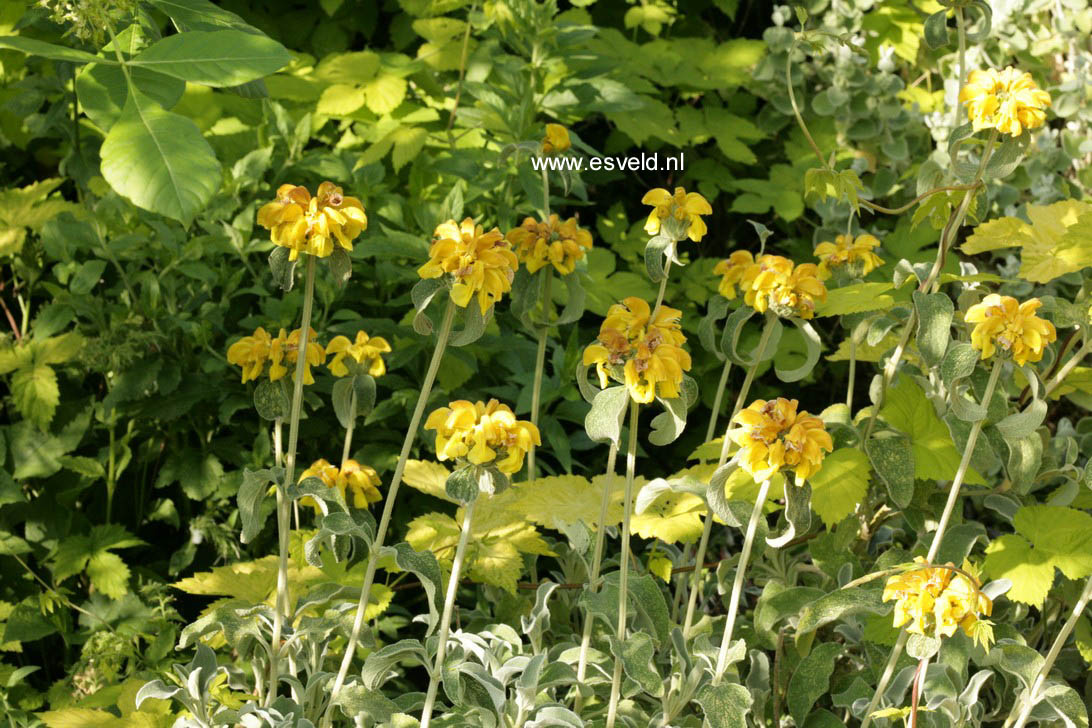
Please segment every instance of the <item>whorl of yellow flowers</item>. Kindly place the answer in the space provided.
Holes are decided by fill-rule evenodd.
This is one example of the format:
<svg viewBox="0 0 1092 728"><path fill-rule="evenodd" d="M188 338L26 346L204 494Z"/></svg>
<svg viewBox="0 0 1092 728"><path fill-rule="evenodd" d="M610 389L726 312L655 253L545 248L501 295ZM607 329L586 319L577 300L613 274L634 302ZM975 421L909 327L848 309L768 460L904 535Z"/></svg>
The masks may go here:
<svg viewBox="0 0 1092 728"><path fill-rule="evenodd" d="M545 129L545 136L542 142L542 154L555 154L568 150L571 146L571 141L567 128L562 125L554 123L548 123Z"/></svg>
<svg viewBox="0 0 1092 728"><path fill-rule="evenodd" d="M1056 340L1056 329L1052 323L1035 315L1042 302L1036 297L1020 304L1014 297L990 294L980 303L970 307L965 316L965 322L975 324L971 334L971 345L981 352L982 359L987 359L994 355L998 348L1009 354L1016 363L1021 366L1028 362L1039 362L1046 346Z"/></svg>
<svg viewBox="0 0 1092 728"><path fill-rule="evenodd" d="M492 398L488 403L459 400L433 411L426 420L425 428L437 431L435 450L440 461L463 458L475 465L496 465L501 472L512 475L522 468L525 455L532 445L541 445L540 433L535 425L527 421L518 420L510 408Z"/></svg>
<svg viewBox="0 0 1092 728"><path fill-rule="evenodd" d="M681 347L686 340L679 323L681 311L662 305L653 321L648 303L637 297L628 297L621 303L612 305L601 327L597 341L586 348L583 355L584 366L595 364L602 388L606 388L611 378L624 383L635 401L646 404L652 402L657 395L669 399L679 397L683 373L691 369L691 356Z"/></svg>
<svg viewBox="0 0 1092 728"><path fill-rule="evenodd" d="M304 186L286 184L278 187L276 199L261 207L257 215L258 223L271 231L271 239L274 244L290 249L289 260L296 260L301 252L325 258L332 254L335 242L348 251L352 251L352 242L367 226L367 218L360 199L344 195L341 188L328 181L320 184L314 198Z"/></svg>
<svg viewBox="0 0 1092 728"><path fill-rule="evenodd" d="M327 356L334 355L327 365L332 374L339 377L346 376L349 372L343 361L347 356L359 364L367 366L369 376L378 377L386 374L386 366L381 354L392 352L392 348L387 340L382 337L371 337L364 331L358 331L353 342L345 336L335 336L327 345L325 351Z"/></svg>
<svg viewBox="0 0 1092 728"><path fill-rule="evenodd" d="M971 71L958 99L966 105L968 117L975 131L994 127L998 132L1016 137L1026 129L1033 129L1043 125L1046 118L1045 110L1051 105L1051 97L1049 93L1039 88L1030 74L1009 66L1001 72L991 69Z"/></svg>
<svg viewBox="0 0 1092 728"><path fill-rule="evenodd" d="M992 640L992 624L984 618L992 614L993 602L982 592L977 576L969 563L965 562L961 573L951 568L925 566L926 560L918 556L914 561L924 566L893 576L887 580L882 598L884 602L895 600L893 627L897 628L909 624L907 632L936 638L949 637L959 628L986 648Z"/></svg>
<svg viewBox="0 0 1092 728"><path fill-rule="evenodd" d="M659 233L663 222L669 219L673 219L680 223L687 223L686 233L688 238L698 243L707 231L707 226L700 216L712 214L712 208L706 199L698 193L694 192L687 193L683 187L675 187L674 194L663 188L655 188L646 193L641 200L642 204L654 206L643 229L649 234L654 235Z"/></svg>
<svg viewBox="0 0 1092 728"><path fill-rule="evenodd" d="M561 221L558 215L552 213L547 222L540 222L531 217L527 217L520 226L508 232L506 238L515 249L519 262L523 264L529 273L534 273L548 264L552 265L556 271L562 275L567 275L573 271L577 262L583 259L592 245L591 232L579 227L576 217Z"/></svg>
<svg viewBox="0 0 1092 728"><path fill-rule="evenodd" d="M453 278L454 284L450 294L453 301L461 307L466 307L475 295L483 315L509 291L518 263L516 256L510 249L510 244L496 228L486 232L469 217L460 223L450 220L437 226L429 252L430 260L417 270L422 279L437 278L450 274Z"/></svg>
<svg viewBox="0 0 1092 728"><path fill-rule="evenodd" d="M739 426L729 431L729 436L741 448L737 455L740 466L758 482L768 479L784 467L794 470L796 484L800 485L821 468L825 455L833 450L832 439L820 418L798 410L798 401L778 398L774 400L757 400L737 414L734 420Z"/></svg>
<svg viewBox="0 0 1092 728"><path fill-rule="evenodd" d="M818 268L819 277L824 280L830 277L833 269L846 268L853 277L862 277L883 264L883 260L872 250L880 246L879 240L868 233L854 237L850 235L838 235L833 242L825 241L816 246L814 253L820 261Z"/></svg>
<svg viewBox="0 0 1092 728"><path fill-rule="evenodd" d="M378 502L382 497L378 489L381 482L377 472L369 466L363 465L352 459L347 459L340 469L324 459L319 459L300 474L300 482L309 477L315 477L322 481L327 487L339 489L347 504L360 509L368 508L370 504ZM320 512L319 504L308 495L300 500L301 505L313 507L316 513Z"/></svg>
<svg viewBox="0 0 1092 728"><path fill-rule="evenodd" d="M779 316L811 319L814 315L816 301L825 301L827 294L826 287L819 277L818 266L809 263L797 265L785 257L769 254L754 256L748 251L736 251L714 268L714 273L722 277L718 289L721 295L730 300L736 298L737 290L743 294L745 303L761 313L771 309Z"/></svg>
<svg viewBox="0 0 1092 728"><path fill-rule="evenodd" d="M228 348L227 361L242 368L242 383L261 377L267 361L270 365L268 373L270 381L277 381L289 373L289 366L295 366L297 359L301 329L296 329L289 335L283 327L276 338L272 338L262 327L258 327L252 335L243 337ZM325 361L326 353L322 345L317 342L317 333L311 328L308 338L307 352L304 371L304 384L314 384L311 367L320 365Z"/></svg>

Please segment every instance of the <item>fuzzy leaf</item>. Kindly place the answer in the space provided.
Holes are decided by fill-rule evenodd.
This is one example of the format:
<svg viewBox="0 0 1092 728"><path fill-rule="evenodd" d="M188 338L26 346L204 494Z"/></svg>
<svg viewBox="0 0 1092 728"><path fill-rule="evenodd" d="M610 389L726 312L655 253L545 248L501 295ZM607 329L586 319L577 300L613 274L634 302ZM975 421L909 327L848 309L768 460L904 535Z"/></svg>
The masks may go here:
<svg viewBox="0 0 1092 728"><path fill-rule="evenodd" d="M867 493L870 479L870 467L868 457L861 450L854 448L841 448L826 456L820 470L808 479L812 489L811 508L830 529L853 511Z"/></svg>

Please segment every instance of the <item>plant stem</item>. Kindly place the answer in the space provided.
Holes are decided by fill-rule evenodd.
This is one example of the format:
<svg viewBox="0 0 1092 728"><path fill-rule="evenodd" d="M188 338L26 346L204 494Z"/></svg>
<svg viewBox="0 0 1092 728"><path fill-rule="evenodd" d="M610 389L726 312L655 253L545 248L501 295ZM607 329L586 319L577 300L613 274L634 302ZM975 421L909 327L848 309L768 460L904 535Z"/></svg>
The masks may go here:
<svg viewBox="0 0 1092 728"><path fill-rule="evenodd" d="M962 483L969 468L970 461L979 435L985 421L985 416L973 423L962 457L951 486L947 500L925 560L930 564L935 561L951 516L954 510ZM879 682L862 723L861 728L867 728L871 720L870 716L875 711L891 677L895 664L905 646L907 634L905 630L893 649L886 668ZM982 398L982 406L987 410L1004 363L999 357L994 364Z"/></svg>
<svg viewBox="0 0 1092 728"><path fill-rule="evenodd" d="M649 321L655 321L655 318L663 302L665 294L672 261L668 259L664 267L663 273L663 277L660 283L656 300Z"/></svg>
<svg viewBox="0 0 1092 728"><path fill-rule="evenodd" d="M544 374L545 356L549 330L552 305L551 294L553 275L553 268L550 264L545 271L545 280L543 284L543 311L545 320L538 334L534 376L532 394L531 421L537 428L539 420L539 413L541 401L541 387ZM532 443L527 452L527 478L530 482L537 478L536 462L536 447Z"/></svg>
<svg viewBox="0 0 1092 728"><path fill-rule="evenodd" d="M1082 361L1084 357L1092 351L1092 339L1081 347L1061 368L1045 387L1044 398L1048 396L1061 385L1074 368Z"/></svg>
<svg viewBox="0 0 1092 728"><path fill-rule="evenodd" d="M960 113L962 104L961 97L967 74L966 65L966 43L965 20L962 9L958 6L955 10L957 25L959 52L958 86L954 110L952 124L953 129L959 126Z"/></svg>
<svg viewBox="0 0 1092 728"><path fill-rule="evenodd" d="M848 383L847 387L846 406L852 420L852 410L854 394L854 388L856 372L856 358L857 340L855 335L851 332L850 338Z"/></svg>
<svg viewBox="0 0 1092 728"><path fill-rule="evenodd" d="M761 484L752 513L749 519L739 562L736 571L729 603L729 610L725 629L718 655L716 668L713 679L713 685L718 685L726 668L727 657L733 633L746 570L752 549L758 521L763 515L763 510L768 494L770 486L770 480L766 479Z"/></svg>
<svg viewBox="0 0 1092 728"><path fill-rule="evenodd" d="M350 410L350 420L346 428L343 450L341 461L341 466L343 469L350 456L352 439L356 420L358 398L354 387L351 395Z"/></svg>
<svg viewBox="0 0 1092 728"><path fill-rule="evenodd" d="M458 589L462 564L471 530L472 518L475 500L465 506L463 523L450 574L439 631L436 655L420 723L420 728L428 728L431 720L447 649L447 643L455 600Z"/></svg>
<svg viewBox="0 0 1092 728"><path fill-rule="evenodd" d="M273 438L275 466L281 466L283 457L282 431L283 427L283 418L278 417L274 419Z"/></svg>
<svg viewBox="0 0 1092 728"><path fill-rule="evenodd" d="M604 486L601 498L592 563L589 575L589 590L593 592L597 590L605 539L605 524L610 501L611 485L614 476L619 443L611 441L609 448ZM577 668L577 684L582 684L586 673L588 652L595 618L590 614L586 614ZM575 711L579 714L583 706L583 699L578 693L574 706Z"/></svg>
<svg viewBox="0 0 1092 728"><path fill-rule="evenodd" d="M1082 615L1092 597L1092 578L1089 578L1082 593L1051 647L1036 677L1029 694L1020 711L1013 728L1024 728L1035 705L1038 701L1038 696L1048 675L1060 652ZM1015 710L1005 724L1007 728L1016 714Z"/></svg>
<svg viewBox="0 0 1092 728"><path fill-rule="evenodd" d="M285 455L285 476L281 487L276 490L278 535L278 567L276 600L272 630L270 676L265 705L270 705L277 695L281 636L285 619L289 618L288 611L287 574L288 566L290 529L289 510L286 492L294 481L298 439L298 428L302 405L304 372L306 367L308 339L310 334L314 292L315 272L315 257L308 254L302 317L293 384L293 397L290 412L288 449Z"/></svg>
<svg viewBox="0 0 1092 728"><path fill-rule="evenodd" d="M426 406L451 332L455 311L455 303L449 299L438 334L437 341L403 444L386 499L374 543L370 550L364 579L352 629L338 673L330 690L330 700L323 719L323 725L329 727L332 723L334 702L345 681L362 627L367 606L378 563L378 557L383 548L399 486Z"/></svg>
<svg viewBox="0 0 1092 728"><path fill-rule="evenodd" d="M739 391L726 428L718 461L718 469L727 462L730 442L728 432L735 417L743 407L755 377L776 322L776 318L768 316L761 335L759 343L754 351L754 360L749 368ZM704 578L704 562L708 543L714 521L711 513L707 512L704 517L703 531L695 558L695 567L692 577L692 584L688 600L687 611L684 619L683 632L684 638L688 637L695 615L697 596L702 590ZM706 442L711 438L711 431L707 435ZM722 374L722 382L726 379Z"/></svg>
<svg viewBox="0 0 1092 728"><path fill-rule="evenodd" d="M621 533L622 542L619 581L619 592L617 638L620 646L625 642L628 599L628 579L630 567L630 522L633 504L633 487L635 476L639 404L631 398L630 402L629 433L626 460L626 481L625 485L623 519ZM613 728L616 720L618 704L620 698L621 682L623 665L620 657L616 656L606 723L606 728Z"/></svg>

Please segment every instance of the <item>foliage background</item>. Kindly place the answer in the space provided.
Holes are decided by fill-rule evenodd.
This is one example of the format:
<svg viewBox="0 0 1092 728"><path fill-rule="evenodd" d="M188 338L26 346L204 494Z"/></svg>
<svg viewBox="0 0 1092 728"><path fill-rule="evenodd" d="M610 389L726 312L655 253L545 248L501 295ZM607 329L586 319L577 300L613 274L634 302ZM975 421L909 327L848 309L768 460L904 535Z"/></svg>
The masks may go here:
<svg viewBox="0 0 1092 728"><path fill-rule="evenodd" d="M698 348L697 323L717 285L710 269L732 249L758 249L750 219L770 227L777 252L807 261L815 244L846 230L848 204L804 199L803 174L818 163L792 118L783 74L796 20L789 7L744 0L583 0L556 9L551 3L412 0L249 3L228 1L222 22L251 24L292 51L290 64L251 90L184 85L170 110L193 120L223 166L221 185L201 211L184 223L141 210L120 197L99 175L103 129L121 109L116 92L81 77L80 67L0 48L0 247L3 299L14 338L32 342L31 360L8 364L0 453L0 679L9 711L55 709L132 676L164 669L181 625L194 619L210 600L167 586L197 572L270 554L276 538L271 529L243 548L234 497L245 469L269 463L270 432L252 414L250 393L223 357L229 342L258 326L293 328L302 294L277 292L264 259L272 246L254 222L256 209L286 179L311 186L330 178L364 201L371 224L352 251L353 277L343 290L319 276L315 327L324 339L364 328L393 342L379 400L356 441L355 456L389 477L431 346L412 330L409 293L435 224L461 211L507 230L533 211L542 189L524 155L503 153L510 145L539 139L546 120L570 126L581 152L687 154L685 174L584 172L565 192L564 208L596 235L586 269L589 313L548 349L540 469L591 477L601 471L605 452L583 434L584 403L570 375L609 304L625 295L655 296L643 272L642 194L650 187L682 184L712 201L711 236L688 251L688 264L668 290L668 303L682 309L703 399L691 421L705 422L721 364ZM819 147L859 174L869 197L902 204L916 195L923 165L942 164L954 85L954 47L931 50L922 42L923 19L936 3L806 2L813 23L861 42L858 50L796 49L790 74ZM1030 71L1054 96L1054 124L1033 138L1034 151L1014 174L993 187L979 218L1087 195L1092 184L1088 68L1092 11L1084 0L997 0L990 38L970 52L969 65L1012 63ZM500 313L483 339L447 355L433 400L501 398L528 411L535 345L512 316ZM906 215L852 222L881 237L887 264L874 278L889 281L895 260L932 261L939 231ZM825 318L820 327L828 356L793 394L812 412L831 404L847 378L842 329ZM337 455L342 436L330 409L330 376L319 376L307 399L300 462ZM0 10L0 32L74 44L39 6L7 1ZM641 457L643 477L672 473L703 439L696 425L673 448L676 458ZM1076 392L1050 416L1068 418L1084 458L1087 396ZM947 272L1014 274L1015 261L1002 255L976 257L962 271L952 255ZM433 498L412 492L398 505L395 534L437 506ZM416 610L414 592L400 592L383 623L393 634ZM135 43L169 29L162 7L144 6ZM488 588L499 615L520 613L534 596ZM837 558L837 531L822 534L811 559ZM1052 283L1047 292L1072 298L1083 282L1074 274ZM786 334L776 361L799 360L803 345ZM765 398L783 390L760 379L752 396ZM857 401L866 401L870 377L862 372L856 384ZM716 534L712 553L728 554L728 536ZM1015 283L1009 292L1028 294L1031 284ZM39 669L11 682L18 668Z"/></svg>

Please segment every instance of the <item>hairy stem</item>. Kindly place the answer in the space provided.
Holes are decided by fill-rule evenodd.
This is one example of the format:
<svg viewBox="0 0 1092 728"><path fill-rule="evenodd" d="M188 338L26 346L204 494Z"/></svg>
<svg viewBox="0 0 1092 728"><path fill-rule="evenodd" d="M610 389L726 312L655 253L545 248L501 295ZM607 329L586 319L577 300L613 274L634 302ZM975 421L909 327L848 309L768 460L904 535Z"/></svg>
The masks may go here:
<svg viewBox="0 0 1092 728"><path fill-rule="evenodd" d="M727 657L732 638L747 567L751 553L758 522L763 515L763 510L768 494L770 486L770 480L766 479L762 483L746 528L745 537L735 575L729 602L729 609L724 633L718 654L717 662L712 685L719 685L726 668Z"/></svg>
<svg viewBox="0 0 1092 728"><path fill-rule="evenodd" d="M343 686L356 649L378 563L379 555L384 545L399 487L401 483L406 463L413 445L426 406L451 332L455 311L455 303L449 299L438 334L436 345L409 425L387 495L373 546L370 550L364 579L352 629L338 673L330 690L330 700L322 724L327 727L331 725L333 706L337 695Z"/></svg>
<svg viewBox="0 0 1092 728"><path fill-rule="evenodd" d="M293 396L290 410L288 447L284 457L285 476L281 486L276 490L278 535L278 566L276 599L271 644L270 678L266 698L266 705L272 704L278 691L281 638L285 619L290 619L287 588L287 576L290 532L291 528L289 504L286 494L287 490L294 482L300 418L302 404L304 379L313 305L315 274L315 256L307 255L302 317L293 383Z"/></svg>
<svg viewBox="0 0 1092 728"><path fill-rule="evenodd" d="M553 278L553 265L547 267L544 273L545 279L543 286L543 304L544 322L538 334L534 377L533 382L531 412L531 423L538 427L541 402L541 389L544 373L546 349L548 338L552 305L551 296L551 290ZM532 443L527 452L527 479L532 482L537 477L535 445Z"/></svg>
<svg viewBox="0 0 1092 728"><path fill-rule="evenodd" d="M475 500L465 506L463 523L453 562L448 584L438 637L437 649L421 719L420 728L428 728L430 723L446 656L447 644L454 604L458 588L462 564L471 530L472 518Z"/></svg>
<svg viewBox="0 0 1092 728"><path fill-rule="evenodd" d="M351 450L352 439L355 426L358 398L354 387L351 395L350 410L350 420L346 428L346 430L341 461L341 467L343 468L348 460Z"/></svg>
<svg viewBox="0 0 1092 728"><path fill-rule="evenodd" d="M622 541L619 580L619 593L617 638L620 646L624 643L626 635L626 625L628 601L628 581L630 566L630 522L633 504L633 487L635 476L639 404L631 398L630 403L629 432L626 459L626 476L623 517L621 532ZM606 728L613 728L616 720L622 680L622 659L616 656L606 723Z"/></svg>

